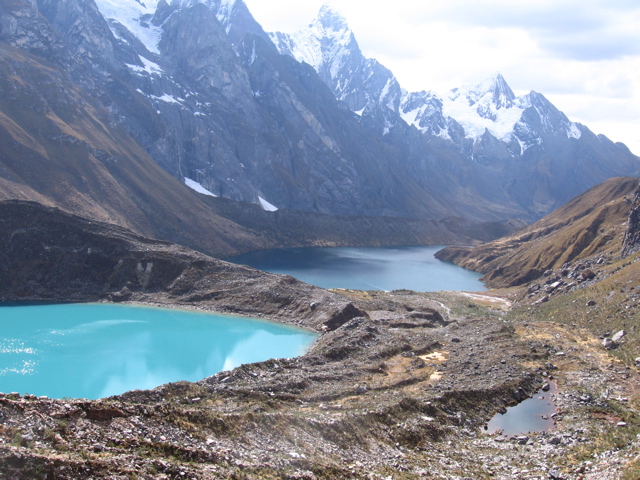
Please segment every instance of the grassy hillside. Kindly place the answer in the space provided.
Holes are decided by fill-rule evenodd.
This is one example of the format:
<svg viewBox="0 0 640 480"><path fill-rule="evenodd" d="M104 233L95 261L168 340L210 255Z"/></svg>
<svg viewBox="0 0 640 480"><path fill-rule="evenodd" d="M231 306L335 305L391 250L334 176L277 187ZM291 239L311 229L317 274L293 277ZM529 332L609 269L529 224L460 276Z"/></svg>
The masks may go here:
<svg viewBox="0 0 640 480"><path fill-rule="evenodd" d="M633 365L636 358L640 357L640 252L625 259L617 259L603 266L598 273L599 280L580 288L561 295L551 296L548 302L534 304L530 301L520 301L511 313L513 319L526 321L533 318L542 319L587 329L598 338L609 337L615 333L623 330L627 333L618 347L609 352L627 365Z"/></svg>
<svg viewBox="0 0 640 480"><path fill-rule="evenodd" d="M625 177L611 179L591 189L539 221L509 236L473 248L451 247L438 253L439 258L485 274L482 279L488 286L498 288L520 285L538 278L547 270L559 268L566 263L581 260L596 254L619 255L625 231L625 223L629 213L633 194L638 184L638 179Z"/></svg>

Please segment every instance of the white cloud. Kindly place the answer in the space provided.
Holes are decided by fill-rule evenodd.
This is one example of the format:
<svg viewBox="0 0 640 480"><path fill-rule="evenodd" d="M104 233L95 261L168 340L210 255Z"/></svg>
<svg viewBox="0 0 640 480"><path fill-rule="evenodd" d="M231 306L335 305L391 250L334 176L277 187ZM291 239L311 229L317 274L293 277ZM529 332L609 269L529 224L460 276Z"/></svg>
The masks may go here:
<svg viewBox="0 0 640 480"><path fill-rule="evenodd" d="M514 90L520 93L535 90L545 95L572 120L584 123L596 133L603 133L613 140L625 142L636 154L640 154L639 122L640 100L640 3L635 0L519 0L433 0L428 2L375 0L342 0L332 3L347 19L365 55L378 60L395 74L403 87L409 90L445 90L466 84L477 83L496 71L501 72ZM267 31L293 31L303 27L315 17L323 1L263 0L245 0L250 10Z"/></svg>

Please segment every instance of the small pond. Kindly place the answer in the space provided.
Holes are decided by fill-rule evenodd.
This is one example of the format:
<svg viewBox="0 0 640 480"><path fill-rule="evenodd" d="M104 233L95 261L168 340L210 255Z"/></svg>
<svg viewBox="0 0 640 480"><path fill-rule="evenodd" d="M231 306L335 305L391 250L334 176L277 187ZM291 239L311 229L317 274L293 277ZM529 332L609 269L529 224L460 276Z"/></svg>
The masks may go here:
<svg viewBox="0 0 640 480"><path fill-rule="evenodd" d="M291 275L304 282L325 288L340 288L364 290L383 290L387 291L405 289L424 292L429 291L482 291L486 289L480 280L481 274L464 269L453 264L435 259L434 254L444 246L410 246L408 247L359 247L297 248L254 252L225 259L231 262L250 266L264 271Z"/></svg>
<svg viewBox="0 0 640 480"><path fill-rule="evenodd" d="M557 411L551 395L557 391L557 385L551 381L549 391L540 390L533 396L512 407L507 408L506 412L496 414L489 422L485 431L490 434L501 432L504 436L520 435L532 432L548 431L555 425L552 416Z"/></svg>
<svg viewBox="0 0 640 480"><path fill-rule="evenodd" d="M107 304L72 304L35 306L0 306L0 392L27 393L55 398L72 397L95 399L122 393L134 389L149 389L168 382L184 380L197 381L224 370L232 369L242 364L262 361L272 358L294 357L303 354L316 338L316 334L289 326L254 319L181 310Z"/></svg>

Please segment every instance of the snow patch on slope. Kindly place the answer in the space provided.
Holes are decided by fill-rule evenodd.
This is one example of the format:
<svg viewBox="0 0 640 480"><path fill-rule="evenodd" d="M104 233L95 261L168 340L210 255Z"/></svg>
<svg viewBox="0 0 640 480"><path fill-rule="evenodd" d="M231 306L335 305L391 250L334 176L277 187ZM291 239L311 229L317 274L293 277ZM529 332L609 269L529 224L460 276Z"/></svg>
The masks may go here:
<svg viewBox="0 0 640 480"><path fill-rule="evenodd" d="M203 187L200 183L193 180L185 177L184 180L185 185L199 193L209 196L217 197L217 196L208 190Z"/></svg>
<svg viewBox="0 0 640 480"><path fill-rule="evenodd" d="M270 212L274 212L278 210L278 208L273 205L263 198L259 196L258 197L259 201L261 205L264 210Z"/></svg>
<svg viewBox="0 0 640 480"><path fill-rule="evenodd" d="M576 123L572 122L569 129L567 131L567 137L569 138L580 139L582 135L582 133Z"/></svg>
<svg viewBox="0 0 640 480"><path fill-rule="evenodd" d="M162 33L162 29L153 25L142 17L146 15L153 15L157 8L158 0L145 0L139 3L135 0L95 0L99 10L105 19L118 22L125 27L137 38L141 41L150 52L158 54L159 52L158 46Z"/></svg>
<svg viewBox="0 0 640 480"><path fill-rule="evenodd" d="M165 73L163 69L157 64L141 56L139 57L145 66L143 67L136 65L130 64L126 64L132 71L136 73L141 74L146 72L150 75L157 75L161 76Z"/></svg>
<svg viewBox="0 0 640 480"><path fill-rule="evenodd" d="M217 11L216 16L219 22L225 27L225 30L228 34L231 27L229 21L231 18L231 14L237 0L220 0L220 4Z"/></svg>

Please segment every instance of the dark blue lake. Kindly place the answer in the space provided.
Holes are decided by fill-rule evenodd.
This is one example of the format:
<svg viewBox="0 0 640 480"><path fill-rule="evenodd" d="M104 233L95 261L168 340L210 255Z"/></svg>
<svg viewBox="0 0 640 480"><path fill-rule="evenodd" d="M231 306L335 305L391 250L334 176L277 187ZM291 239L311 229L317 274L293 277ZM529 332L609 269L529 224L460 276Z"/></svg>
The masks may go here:
<svg viewBox="0 0 640 480"><path fill-rule="evenodd" d="M60 398L64 397L101 398L134 389L149 389L165 383L182 380L197 381L224 370L228 370L243 364L278 358L299 356L307 350L316 337L314 333L288 326L254 319L181 310L107 304L73 304L63 305L0 307L0 392L15 392Z"/></svg>
<svg viewBox="0 0 640 480"><path fill-rule="evenodd" d="M364 290L382 290L387 291L405 289L424 292L429 291L482 291L486 289L480 280L481 274L464 269L453 264L437 260L434 255L443 246L412 246L410 247L368 247L298 248L254 252L226 259L232 262L249 266L273 273L289 274L304 282L325 288L340 288Z"/></svg>

